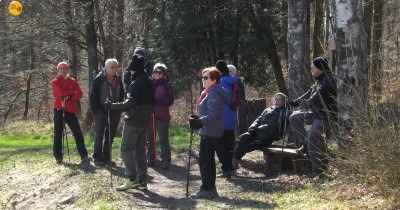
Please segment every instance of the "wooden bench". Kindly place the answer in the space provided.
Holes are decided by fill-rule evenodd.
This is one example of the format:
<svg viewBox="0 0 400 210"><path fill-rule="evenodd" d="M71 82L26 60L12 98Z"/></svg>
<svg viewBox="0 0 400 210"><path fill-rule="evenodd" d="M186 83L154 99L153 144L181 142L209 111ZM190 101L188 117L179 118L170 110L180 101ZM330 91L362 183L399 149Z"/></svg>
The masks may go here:
<svg viewBox="0 0 400 210"><path fill-rule="evenodd" d="M290 131L287 131L282 139L273 143L271 147L267 147L260 149L263 153L263 154L267 169L270 171L292 171L298 173L305 173L309 170L310 164L308 159L304 155L300 155L296 153L295 149L300 145L292 139ZM238 112L238 134L243 134L241 133L247 132L248 128L251 124L262 112L267 106L266 99L257 99L251 100L242 101L239 107Z"/></svg>

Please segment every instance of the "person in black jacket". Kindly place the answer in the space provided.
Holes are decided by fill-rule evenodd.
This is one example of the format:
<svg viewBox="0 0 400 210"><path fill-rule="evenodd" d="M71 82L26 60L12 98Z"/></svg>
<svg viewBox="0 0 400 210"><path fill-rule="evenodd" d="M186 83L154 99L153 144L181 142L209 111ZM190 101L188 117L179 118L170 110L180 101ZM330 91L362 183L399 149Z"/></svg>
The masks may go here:
<svg viewBox="0 0 400 210"><path fill-rule="evenodd" d="M143 57L144 61L143 63L144 71L145 71L147 76L150 77L151 77L152 73L152 68L149 60L147 57L146 51L144 48L140 47L136 47L134 50L134 55ZM133 56L123 73L123 82L125 91L127 94L129 86L133 80L132 76L133 78L134 71L132 71L132 67L133 63L132 64L133 58Z"/></svg>
<svg viewBox="0 0 400 210"><path fill-rule="evenodd" d="M112 143L116 133L121 116L121 112L119 111L109 113L104 106L105 101L118 102L122 102L124 97L124 91L121 78L117 76L118 62L116 59L107 59L103 70L95 77L90 94L90 105L95 117L95 136L93 154L94 162L97 167L100 167L105 165L111 163L111 156L110 152L112 147ZM108 125L108 120L110 120L110 125ZM111 133L109 134L109 129L111 129Z"/></svg>
<svg viewBox="0 0 400 210"><path fill-rule="evenodd" d="M286 106L287 98L283 93L276 93L273 98L273 106L265 109L262 113L251 125L248 129L248 131L239 136L239 137L233 152L232 165L235 169L239 169L239 163L241 159L246 153L259 149L263 147L267 147L271 145L273 141L279 140L283 135L286 129L288 122L288 118L289 114Z"/></svg>
<svg viewBox="0 0 400 210"><path fill-rule="evenodd" d="M113 111L125 111L125 124L123 129L121 147L121 156L124 162L126 169L126 174L128 178L122 185L116 188L116 190L121 191L132 189L147 190L147 185L146 178L147 174L146 155L146 137L147 129L150 124L151 115L154 104L154 87L144 70L144 58L139 55L134 55L131 61L130 70L132 73L132 81L128 88L127 99L126 101L119 103L114 103L106 102L106 107Z"/></svg>
<svg viewBox="0 0 400 210"><path fill-rule="evenodd" d="M326 59L321 57L318 57L313 60L311 67L311 73L315 80L314 85L304 94L295 100L288 103L292 106L301 106L302 110L294 112L289 119L292 128L297 138L303 145L298 149L298 153L304 153L309 156L312 166L312 172L309 177L315 177L320 175L326 168L323 166L322 161L326 147L323 138L323 134L335 120L337 110L336 103L337 92L336 89L336 83ZM305 127L306 124L311 124L310 130L306 134Z"/></svg>

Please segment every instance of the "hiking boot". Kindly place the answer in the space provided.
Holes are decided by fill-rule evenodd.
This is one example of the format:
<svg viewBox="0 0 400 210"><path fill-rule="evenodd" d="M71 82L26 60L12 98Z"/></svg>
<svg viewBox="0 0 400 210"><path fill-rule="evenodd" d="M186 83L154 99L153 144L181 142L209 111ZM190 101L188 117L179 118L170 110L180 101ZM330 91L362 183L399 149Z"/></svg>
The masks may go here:
<svg viewBox="0 0 400 210"><path fill-rule="evenodd" d="M168 169L170 165L170 162L168 161L162 161L162 163L161 164L163 169Z"/></svg>
<svg viewBox="0 0 400 210"><path fill-rule="evenodd" d="M219 197L219 196L215 188L211 190L201 190L194 194L191 194L190 197L192 199L212 199L218 197Z"/></svg>
<svg viewBox="0 0 400 210"><path fill-rule="evenodd" d="M61 158L57 158L56 161L57 164L62 164L63 163L63 159Z"/></svg>
<svg viewBox="0 0 400 210"><path fill-rule="evenodd" d="M90 158L89 157L85 157L81 160L80 164L82 167L87 168L90 164Z"/></svg>
<svg viewBox="0 0 400 210"><path fill-rule="evenodd" d="M134 189L143 190L147 190L147 185L146 181L138 181L134 183L132 187Z"/></svg>
<svg viewBox="0 0 400 210"><path fill-rule="evenodd" d="M116 188L117 191L124 191L129 189L133 189L135 184L137 184L136 181L132 181L129 179L128 179L124 182L125 183Z"/></svg>
<svg viewBox="0 0 400 210"><path fill-rule="evenodd" d="M155 161L153 160L148 160L147 163L148 168L149 167L153 167L155 165Z"/></svg>
<svg viewBox="0 0 400 210"><path fill-rule="evenodd" d="M238 169L239 167L240 160L234 157L232 159L232 165L234 169Z"/></svg>
<svg viewBox="0 0 400 210"><path fill-rule="evenodd" d="M102 161L98 161L96 160L94 161L95 167L104 167L106 164Z"/></svg>
<svg viewBox="0 0 400 210"><path fill-rule="evenodd" d="M219 173L219 175L218 173L216 177L221 178L231 179L231 178L235 173L235 172L233 169L232 171L222 172Z"/></svg>

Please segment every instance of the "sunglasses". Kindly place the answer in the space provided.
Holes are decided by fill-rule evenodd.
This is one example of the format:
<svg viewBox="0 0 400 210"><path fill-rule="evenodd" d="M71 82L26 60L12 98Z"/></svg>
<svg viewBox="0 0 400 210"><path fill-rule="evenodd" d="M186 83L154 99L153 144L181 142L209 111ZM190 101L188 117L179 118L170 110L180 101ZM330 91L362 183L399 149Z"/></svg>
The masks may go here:
<svg viewBox="0 0 400 210"><path fill-rule="evenodd" d="M162 74L162 71L153 71L153 74Z"/></svg>
<svg viewBox="0 0 400 210"><path fill-rule="evenodd" d="M207 76L202 76L202 78L201 76L202 80L208 80L210 78Z"/></svg>

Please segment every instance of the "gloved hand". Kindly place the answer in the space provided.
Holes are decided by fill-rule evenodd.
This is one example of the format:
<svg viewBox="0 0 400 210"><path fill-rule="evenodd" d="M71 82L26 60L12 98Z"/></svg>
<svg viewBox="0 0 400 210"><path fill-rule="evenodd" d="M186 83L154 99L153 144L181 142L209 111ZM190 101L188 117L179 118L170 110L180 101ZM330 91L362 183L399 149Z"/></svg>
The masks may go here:
<svg viewBox="0 0 400 210"><path fill-rule="evenodd" d="M198 129L202 127L203 127L202 123L200 119L190 118L189 121L190 128L194 129Z"/></svg>
<svg viewBox="0 0 400 210"><path fill-rule="evenodd" d="M111 108L112 102L110 101L106 101L104 104L106 110L111 110Z"/></svg>

